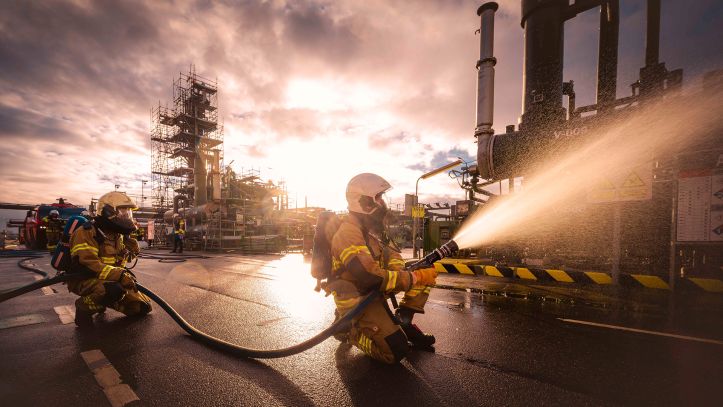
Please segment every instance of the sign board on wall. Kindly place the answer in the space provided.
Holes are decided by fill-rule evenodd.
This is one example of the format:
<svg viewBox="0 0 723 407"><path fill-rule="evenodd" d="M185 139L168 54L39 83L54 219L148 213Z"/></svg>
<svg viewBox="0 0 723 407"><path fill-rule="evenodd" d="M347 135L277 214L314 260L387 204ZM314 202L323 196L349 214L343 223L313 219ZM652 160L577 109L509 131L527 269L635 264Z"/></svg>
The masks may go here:
<svg viewBox="0 0 723 407"><path fill-rule="evenodd" d="M600 203L648 200L652 198L652 161L617 173L603 176L600 180L587 191L587 201L591 203Z"/></svg>
<svg viewBox="0 0 723 407"><path fill-rule="evenodd" d="M717 173L712 170L682 172L679 176L678 188L677 235L677 240L683 242L714 242L723 241L723 173Z"/></svg>
<svg viewBox="0 0 723 407"><path fill-rule="evenodd" d="M154 224L154 220L149 220L147 223L147 239L150 240L154 239L154 229L155 225Z"/></svg>
<svg viewBox="0 0 723 407"><path fill-rule="evenodd" d="M425 215L425 208L422 206L416 206L412 208L412 216L415 218L423 218Z"/></svg>

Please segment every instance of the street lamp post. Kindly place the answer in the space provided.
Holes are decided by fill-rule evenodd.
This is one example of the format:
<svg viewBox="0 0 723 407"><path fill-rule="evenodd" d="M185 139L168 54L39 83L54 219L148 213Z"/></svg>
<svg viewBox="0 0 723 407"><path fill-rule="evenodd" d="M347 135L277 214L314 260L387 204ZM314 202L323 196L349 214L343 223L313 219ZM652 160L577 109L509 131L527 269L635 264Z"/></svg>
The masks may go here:
<svg viewBox="0 0 723 407"><path fill-rule="evenodd" d="M462 159L458 159L458 160L426 173L422 175L417 179L415 187L415 199L414 206L412 211L413 221L413 255L416 259L419 253L418 251L417 240L419 220L418 213L415 213L418 206L418 185L420 180L429 178L433 176L448 170L464 162Z"/></svg>
<svg viewBox="0 0 723 407"><path fill-rule="evenodd" d="M142 208L143 206L144 208L145 204L144 188L145 184L149 181L145 180L141 180L142 184L141 205Z"/></svg>

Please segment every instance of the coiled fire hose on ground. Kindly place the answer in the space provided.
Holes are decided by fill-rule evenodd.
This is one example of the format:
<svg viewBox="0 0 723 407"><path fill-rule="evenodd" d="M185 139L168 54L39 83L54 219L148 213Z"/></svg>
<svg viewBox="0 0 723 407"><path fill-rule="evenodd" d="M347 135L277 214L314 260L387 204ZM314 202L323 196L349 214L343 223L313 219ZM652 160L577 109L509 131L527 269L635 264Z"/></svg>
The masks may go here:
<svg viewBox="0 0 723 407"><path fill-rule="evenodd" d="M150 298L157 304L185 331L194 339L208 346L239 357L263 359L268 358L281 358L302 352L322 342L346 325L368 305L381 294L377 291L374 291L363 298L357 306L318 334L298 344L282 349L265 350L246 348L220 339L201 331L190 324L163 299L145 286L136 283L137 289ZM61 273L49 279L47 273L36 267L24 263L40 256L22 258L18 263L18 267L40 274L46 278L27 285L0 293L0 303L23 294L48 286L79 278L87 278L87 276L73 274Z"/></svg>
<svg viewBox="0 0 723 407"><path fill-rule="evenodd" d="M190 259L207 259L211 257L197 254L187 254L169 255L151 254L141 253L135 258L150 259L157 260L161 263L167 263L184 262Z"/></svg>
<svg viewBox="0 0 723 407"><path fill-rule="evenodd" d="M359 304L330 326L314 336L298 344L283 349L264 350L247 348L222 340L197 329L190 324L164 300L152 291L141 284L136 283L137 289L150 298L157 304L184 330L194 339L208 346L239 357L262 359L287 357L305 351L322 342L342 328L351 324L351 320L364 310L368 305L381 295L380 291L375 290L365 296ZM27 285L0 293L0 303L31 291L55 284L79 278L89 278L83 273L73 274L61 273L49 279L47 273L36 267L24 264L27 260L31 260L42 256L25 257L18 262L18 267L43 275L43 279ZM410 266L409 269L429 267L435 262L457 250L457 245L454 241L450 241Z"/></svg>

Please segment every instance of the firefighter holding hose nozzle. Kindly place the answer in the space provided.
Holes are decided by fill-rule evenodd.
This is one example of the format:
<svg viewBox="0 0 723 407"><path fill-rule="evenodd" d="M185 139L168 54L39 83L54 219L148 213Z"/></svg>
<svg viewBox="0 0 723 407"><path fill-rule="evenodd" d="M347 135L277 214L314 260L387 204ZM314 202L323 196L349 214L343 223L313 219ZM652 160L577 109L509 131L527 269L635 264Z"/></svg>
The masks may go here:
<svg viewBox="0 0 723 407"><path fill-rule="evenodd" d="M142 316L151 311L150 299L136 289L134 276L124 268L128 254L136 255L140 252L137 241L128 236L136 229L132 211L136 206L135 202L124 193L113 191L99 197L97 214L92 222L87 222L74 231L70 239L70 249L71 263L69 273L86 273L90 278L72 280L68 282L69 291L81 296L75 301L76 308L75 323L80 328L93 328L93 314L104 312L108 306L128 316Z"/></svg>
<svg viewBox="0 0 723 407"><path fill-rule="evenodd" d="M399 292L406 292L394 316L391 312L384 297L379 297L354 318L349 328L335 335L337 339L348 342L373 358L386 363L396 363L406 356L412 347L432 351L435 337L422 332L412 321L414 314L423 312L431 286L435 284L437 273L431 266L414 270L407 270L397 247L388 237L385 222L388 212L383 194L392 187L386 180L376 174L364 173L353 177L346 188L349 215L338 224L326 228L330 243L331 263L331 277L323 288L334 296L337 319L356 306L365 294L377 289L387 297Z"/></svg>

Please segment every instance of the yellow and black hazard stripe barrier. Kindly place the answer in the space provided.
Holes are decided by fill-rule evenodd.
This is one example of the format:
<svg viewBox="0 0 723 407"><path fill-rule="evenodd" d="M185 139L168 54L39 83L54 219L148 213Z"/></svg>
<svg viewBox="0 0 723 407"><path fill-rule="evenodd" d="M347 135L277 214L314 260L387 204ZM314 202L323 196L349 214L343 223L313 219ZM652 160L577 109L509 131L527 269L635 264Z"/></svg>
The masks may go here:
<svg viewBox="0 0 723 407"><path fill-rule="evenodd" d="M434 264L438 272L456 274L511 278L532 281L542 281L564 283L573 283L607 285L612 285L614 281L610 273L589 271L575 271L555 269L544 269L536 268L497 266L477 264L478 261L467 259L454 259L446 258ZM635 287L641 287L664 290L672 290L666 279L657 276L637 274L621 274L619 282L620 286ZM714 293L723 293L723 279L691 278L681 279L679 283L683 289L701 290Z"/></svg>

